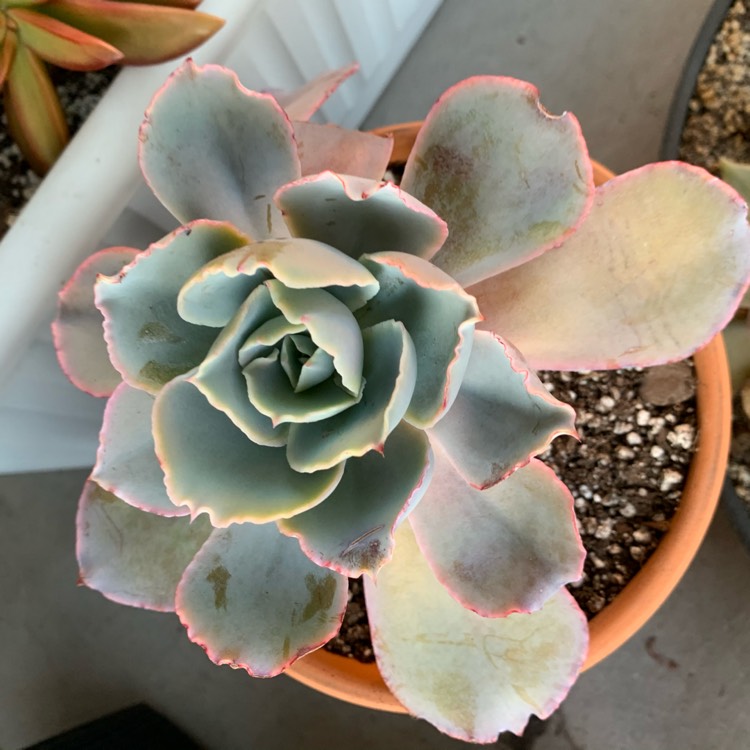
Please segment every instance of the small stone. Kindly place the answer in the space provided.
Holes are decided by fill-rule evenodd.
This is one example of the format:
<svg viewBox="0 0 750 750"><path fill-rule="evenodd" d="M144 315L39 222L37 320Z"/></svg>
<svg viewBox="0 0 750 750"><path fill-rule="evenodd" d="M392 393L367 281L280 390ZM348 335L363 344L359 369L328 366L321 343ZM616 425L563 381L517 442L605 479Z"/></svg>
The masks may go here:
<svg viewBox="0 0 750 750"><path fill-rule="evenodd" d="M607 552L611 555L618 555L622 553L623 549L619 544L612 544L607 547Z"/></svg>
<svg viewBox="0 0 750 750"><path fill-rule="evenodd" d="M604 540L608 539L611 535L613 528L614 522L610 519L605 519L598 525L594 533L595 538L599 539Z"/></svg>
<svg viewBox="0 0 750 750"><path fill-rule="evenodd" d="M588 485L581 484L578 489L581 496L589 500L593 498L593 493L591 489Z"/></svg>
<svg viewBox="0 0 750 750"><path fill-rule="evenodd" d="M634 546L629 547L629 553L633 559L639 561L643 559L645 552L642 547Z"/></svg>
<svg viewBox="0 0 750 750"><path fill-rule="evenodd" d="M635 506L632 503L628 502L622 508L620 512L622 516L626 518L630 518L634 517L637 513Z"/></svg>
<svg viewBox="0 0 750 750"><path fill-rule="evenodd" d="M651 415L649 411L642 409L637 412L636 417L636 422L638 426L645 426L649 424L649 420L651 419Z"/></svg>
<svg viewBox="0 0 750 750"><path fill-rule="evenodd" d="M624 461L628 461L632 460L635 456L635 452L631 448L624 446L618 446L615 452L617 458Z"/></svg>
<svg viewBox="0 0 750 750"><path fill-rule="evenodd" d="M657 460L663 459L666 453L664 449L657 445L653 445L650 451L651 457Z"/></svg>
<svg viewBox="0 0 750 750"><path fill-rule="evenodd" d="M638 529L633 532L633 539L640 544L645 544L651 541L651 533L646 529Z"/></svg>
<svg viewBox="0 0 750 750"><path fill-rule="evenodd" d="M639 393L644 402L661 406L673 405L684 402L693 396L695 392L695 382L690 365L684 362L678 362L649 369L644 376Z"/></svg>
<svg viewBox="0 0 750 750"><path fill-rule="evenodd" d="M626 441L629 445L633 446L637 445L641 445L643 441L641 437L638 433L634 432L629 432L626 436Z"/></svg>
<svg viewBox="0 0 750 750"><path fill-rule="evenodd" d="M612 410L616 403L614 399L610 396L602 396L599 401L595 409L601 413L606 413Z"/></svg>
<svg viewBox="0 0 750 750"><path fill-rule="evenodd" d="M667 437L668 442L674 447L679 447L685 450L689 450L692 446L694 441L695 432L692 426L687 424L679 424L672 431L668 432Z"/></svg>
<svg viewBox="0 0 750 750"><path fill-rule="evenodd" d="M589 554L589 558L594 566L594 567L598 569L602 569L606 567L605 562L598 557L593 553Z"/></svg>
<svg viewBox="0 0 750 750"><path fill-rule="evenodd" d="M666 469L662 475L660 486L660 491L666 492L672 489L681 483L683 477L681 473L673 469Z"/></svg>

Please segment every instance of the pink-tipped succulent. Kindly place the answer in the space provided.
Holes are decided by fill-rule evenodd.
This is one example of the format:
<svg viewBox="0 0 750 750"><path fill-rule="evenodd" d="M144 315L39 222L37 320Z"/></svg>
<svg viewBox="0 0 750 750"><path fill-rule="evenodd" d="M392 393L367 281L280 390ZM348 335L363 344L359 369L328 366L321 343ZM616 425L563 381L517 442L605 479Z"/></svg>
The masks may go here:
<svg viewBox="0 0 750 750"><path fill-rule="evenodd" d="M74 71L100 70L112 64L133 65L151 64L173 59L195 48L215 33L223 24L222 19L193 10L201 0L13 0L0 2L0 88L4 93L4 102L9 132L34 170L45 175L69 140L68 124L47 68L47 63Z"/></svg>
<svg viewBox="0 0 750 750"><path fill-rule="evenodd" d="M78 386L109 398L97 461L81 501L77 525L81 581L119 602L178 613L190 636L216 662L271 677L336 634L345 611L348 577L363 574L375 654L386 682L406 708L455 738L489 743L503 730L521 733L531 712L544 718L562 701L585 660L588 634L586 620L564 586L580 576L584 556L568 490L536 457L559 434L575 434L573 411L548 395L531 366L567 369L650 365L685 356L707 342L729 319L749 281L750 239L744 204L732 190L699 170L675 163L649 166L593 190L591 165L575 118L546 114L533 87L507 78L477 77L452 88L434 105L418 137L400 187L380 181L390 144L372 136L291 121L273 97L244 90L228 70L185 64L153 100L141 132L141 165L148 184L184 226L143 252L115 247L91 257L64 289L54 331L62 365ZM321 82L284 105L307 116L330 84ZM343 175L319 170L344 154L352 167Z"/></svg>

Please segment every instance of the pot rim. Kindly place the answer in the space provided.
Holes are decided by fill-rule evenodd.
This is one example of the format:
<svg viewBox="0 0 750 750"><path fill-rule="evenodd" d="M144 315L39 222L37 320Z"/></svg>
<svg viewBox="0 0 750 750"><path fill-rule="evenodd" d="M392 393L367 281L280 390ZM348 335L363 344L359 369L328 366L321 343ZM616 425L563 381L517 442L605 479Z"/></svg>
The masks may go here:
<svg viewBox="0 0 750 750"><path fill-rule="evenodd" d="M697 423L698 442L678 508L670 523L670 528L646 563L611 603L589 621L590 645L583 671L593 667L622 645L644 625L669 596L691 563L707 531L719 500L727 464L731 433L731 384L722 334L717 334L707 345L694 354L696 379ZM325 694L353 704L395 713L409 713L385 686L376 663L367 664L319 649L294 663L285 673L294 679ZM404 164L422 123L418 121L379 128L372 131L377 135L393 135L394 147L390 165ZM595 183L600 185L615 175L605 167L593 160Z"/></svg>

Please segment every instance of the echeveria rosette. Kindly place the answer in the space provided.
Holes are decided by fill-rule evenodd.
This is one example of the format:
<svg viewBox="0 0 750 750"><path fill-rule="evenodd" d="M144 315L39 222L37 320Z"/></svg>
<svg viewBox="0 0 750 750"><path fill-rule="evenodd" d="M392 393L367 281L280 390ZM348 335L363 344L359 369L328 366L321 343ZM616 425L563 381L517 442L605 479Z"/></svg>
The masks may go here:
<svg viewBox="0 0 750 750"><path fill-rule="evenodd" d="M80 387L110 397L94 472L80 504L78 549L82 580L116 600L160 610L176 609L191 638L215 661L269 677L333 637L345 612L346 577L363 574L376 658L388 686L407 708L456 738L489 743L503 730L521 732L531 712L545 717L562 701L586 657L586 619L562 587L581 575L584 552L575 525L571 494L537 458L557 434L574 434L573 412L548 394L520 352L530 346L531 363L564 368L639 365L682 356L706 341L733 312L750 270L744 207L733 192L694 169L670 163L624 176L593 193L591 165L575 118L546 114L533 87L508 78L479 77L455 86L436 103L417 139L400 188L380 180L386 144L359 135L291 121L271 96L246 91L229 71L187 63L173 75L149 108L141 134L141 164L149 185L184 226L143 252L120 248L104 251L86 263L64 291L55 334L62 365ZM341 73L284 102L298 117L308 117ZM327 171L344 152L356 175ZM102 325L106 343L81 344ZM667 293L659 285L665 277L676 281Z"/></svg>

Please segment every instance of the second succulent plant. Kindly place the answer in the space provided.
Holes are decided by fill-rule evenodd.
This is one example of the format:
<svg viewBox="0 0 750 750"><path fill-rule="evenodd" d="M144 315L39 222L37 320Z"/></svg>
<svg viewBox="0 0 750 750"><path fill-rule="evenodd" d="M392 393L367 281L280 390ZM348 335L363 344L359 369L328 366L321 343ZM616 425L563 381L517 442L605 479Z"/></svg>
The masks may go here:
<svg viewBox="0 0 750 750"><path fill-rule="evenodd" d="M0 1L0 88L4 93L5 112L10 133L35 171L40 174L46 173L69 140L68 124L47 67L49 64L76 71L100 70L112 64L139 65L161 62L177 57L193 49L215 33L224 24L221 19L194 10L200 0L8 0Z"/></svg>

